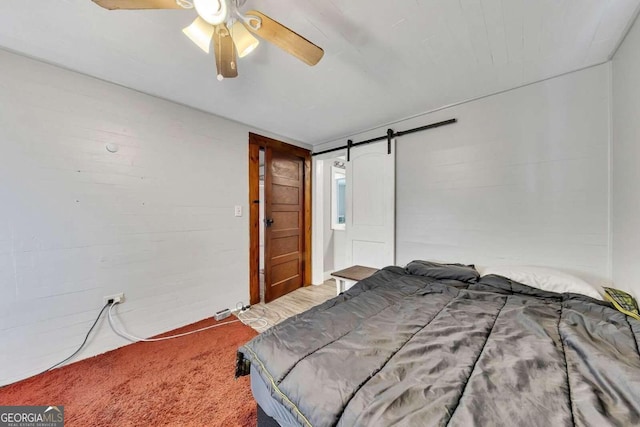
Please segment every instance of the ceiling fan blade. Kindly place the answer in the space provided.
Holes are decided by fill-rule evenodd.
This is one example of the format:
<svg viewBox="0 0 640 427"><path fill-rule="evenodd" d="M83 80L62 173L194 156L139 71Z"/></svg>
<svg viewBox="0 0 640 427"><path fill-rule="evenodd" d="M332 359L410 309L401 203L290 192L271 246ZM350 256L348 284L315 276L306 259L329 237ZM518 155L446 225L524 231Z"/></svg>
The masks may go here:
<svg viewBox="0 0 640 427"><path fill-rule="evenodd" d="M276 21L257 11L251 10L245 14L249 22L245 25L248 29L262 38L272 43L311 66L316 65L324 55L323 49ZM256 16L260 18L262 22L260 28L253 28L251 24L257 20L251 18L251 16Z"/></svg>
<svg viewBox="0 0 640 427"><path fill-rule="evenodd" d="M91 0L98 5L108 10L127 9L183 9L183 7L177 4L176 0Z"/></svg>
<svg viewBox="0 0 640 427"><path fill-rule="evenodd" d="M233 78L238 76L237 66L236 51L233 41L228 29L224 24L221 24L216 26L213 38L216 64L219 80L221 75L224 78Z"/></svg>

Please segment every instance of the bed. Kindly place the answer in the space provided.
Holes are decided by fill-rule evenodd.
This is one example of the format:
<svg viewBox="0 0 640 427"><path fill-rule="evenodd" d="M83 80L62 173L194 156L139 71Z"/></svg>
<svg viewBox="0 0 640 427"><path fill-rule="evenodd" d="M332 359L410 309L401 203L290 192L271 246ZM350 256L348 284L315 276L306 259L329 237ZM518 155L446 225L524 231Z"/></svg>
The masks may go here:
<svg viewBox="0 0 640 427"><path fill-rule="evenodd" d="M640 425L640 322L615 310L611 304L577 293L558 293L537 289L498 275L480 276L472 266L448 265L414 261L405 268L387 267L338 296L264 332L238 350L237 375L250 374L253 392L259 406L260 426L268 424L286 426L491 426Z"/></svg>

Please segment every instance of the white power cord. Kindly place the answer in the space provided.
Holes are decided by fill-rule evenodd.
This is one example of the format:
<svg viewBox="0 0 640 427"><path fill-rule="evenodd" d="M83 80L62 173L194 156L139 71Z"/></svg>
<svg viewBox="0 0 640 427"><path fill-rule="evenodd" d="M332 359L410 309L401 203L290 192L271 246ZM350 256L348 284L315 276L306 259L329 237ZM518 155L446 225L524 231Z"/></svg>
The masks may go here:
<svg viewBox="0 0 640 427"><path fill-rule="evenodd" d="M235 320L217 324L184 333L158 338L142 338L129 333L118 327L112 313L113 308L118 304L114 302L110 306L108 312L108 319L110 327L118 336L134 342L157 342L182 337L229 324L240 322L255 329L261 328L265 328L270 325L263 317L252 317L248 318L244 316ZM249 308L245 309L241 302L239 302L240 309L237 304L235 312L244 313L249 310ZM255 322L261 322L260 325L251 325Z"/></svg>
<svg viewBox="0 0 640 427"><path fill-rule="evenodd" d="M268 327L269 323L266 319L261 316L255 317L248 317L244 314L252 308L244 308L242 302L236 303L236 310L238 319L244 324L251 327L255 329L263 329ZM239 315L242 314L242 317Z"/></svg>
<svg viewBox="0 0 640 427"><path fill-rule="evenodd" d="M189 335L222 326L228 324L233 323L240 322L240 320L232 320L224 323L218 324L213 325L196 330L180 334L165 337L157 338L146 338L138 337L134 335L130 334L123 330L118 328L113 317L112 311L114 306L119 303L114 303L109 307L108 316L109 324L112 330L118 335L124 338L135 342L139 341L146 342L153 342L162 341L170 339L177 338Z"/></svg>

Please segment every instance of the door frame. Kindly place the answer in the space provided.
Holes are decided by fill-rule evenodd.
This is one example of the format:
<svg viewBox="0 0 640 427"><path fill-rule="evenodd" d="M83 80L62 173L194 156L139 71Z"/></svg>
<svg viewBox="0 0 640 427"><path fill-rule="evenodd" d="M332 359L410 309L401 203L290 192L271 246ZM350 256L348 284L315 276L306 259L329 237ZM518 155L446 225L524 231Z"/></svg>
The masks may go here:
<svg viewBox="0 0 640 427"><path fill-rule="evenodd" d="M302 278L303 286L309 286L312 281L312 205L311 200L312 196L311 177L311 152L303 148L250 132L249 137L249 241L250 248L249 253L249 282L250 304L256 304L260 302L259 264L260 260L260 251L259 196L259 157L260 149L270 148L274 150L287 153L303 159L304 163L304 185L303 192L304 202L303 225L303 255Z"/></svg>

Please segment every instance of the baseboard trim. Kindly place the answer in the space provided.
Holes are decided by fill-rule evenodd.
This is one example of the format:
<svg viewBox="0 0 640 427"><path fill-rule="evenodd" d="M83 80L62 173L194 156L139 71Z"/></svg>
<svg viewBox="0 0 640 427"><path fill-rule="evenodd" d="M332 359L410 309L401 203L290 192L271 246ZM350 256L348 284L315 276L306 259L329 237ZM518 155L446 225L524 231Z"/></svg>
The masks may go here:
<svg viewBox="0 0 640 427"><path fill-rule="evenodd" d="M323 273L323 281L320 283L313 283L313 285L321 285L327 281L327 280L331 279L331 274L334 272L332 271L327 271Z"/></svg>

